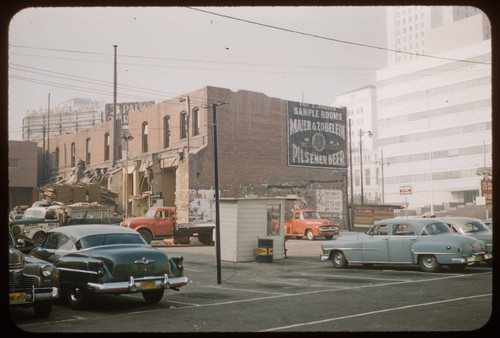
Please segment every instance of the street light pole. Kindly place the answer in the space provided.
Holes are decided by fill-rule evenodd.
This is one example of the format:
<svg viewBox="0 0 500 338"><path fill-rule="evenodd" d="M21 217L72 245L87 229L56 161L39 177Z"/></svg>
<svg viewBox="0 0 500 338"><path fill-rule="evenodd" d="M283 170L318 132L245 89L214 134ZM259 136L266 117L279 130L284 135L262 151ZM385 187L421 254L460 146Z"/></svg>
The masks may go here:
<svg viewBox="0 0 500 338"><path fill-rule="evenodd" d="M360 128L359 132L360 136L359 135L360 139L359 145L360 149L360 177L361 181L360 183L361 191L361 195L360 204L362 205L364 204L364 200L363 181L363 166L362 143L362 137L366 132L369 136L373 135L371 131L364 131Z"/></svg>
<svg viewBox="0 0 500 338"><path fill-rule="evenodd" d="M129 135L124 135L121 137L125 140L126 144L126 163L124 175L125 179L125 192L124 196L125 198L125 218L129 217L128 216L128 168L129 148L129 141L133 140L133 136Z"/></svg>
<svg viewBox="0 0 500 338"><path fill-rule="evenodd" d="M217 272L217 283L221 285L221 264L220 231L220 218L219 195L219 191L218 168L218 160L217 127L217 122L216 107L223 104L225 104L228 102L221 102L212 104L213 110L213 127L214 149L214 190L216 209L216 221L215 225L216 237L216 250Z"/></svg>

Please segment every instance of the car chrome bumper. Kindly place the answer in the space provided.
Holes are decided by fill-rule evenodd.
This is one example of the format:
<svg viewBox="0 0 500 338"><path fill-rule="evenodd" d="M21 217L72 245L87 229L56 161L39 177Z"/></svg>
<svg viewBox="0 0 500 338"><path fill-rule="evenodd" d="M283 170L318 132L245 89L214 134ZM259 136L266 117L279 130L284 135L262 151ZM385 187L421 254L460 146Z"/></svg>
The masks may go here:
<svg viewBox="0 0 500 338"><path fill-rule="evenodd" d="M129 293L140 292L148 290L173 288L182 287L188 283L188 278L185 276L169 278L167 274L162 275L164 276L152 276L133 278L135 277L130 276L128 281L104 283L87 283L88 290L98 293ZM150 282L154 282L154 286L151 286ZM150 284L146 288L146 283Z"/></svg>
<svg viewBox="0 0 500 338"><path fill-rule="evenodd" d="M320 256L320 260L322 261L326 261L330 258L329 254L321 254Z"/></svg>
<svg viewBox="0 0 500 338"><path fill-rule="evenodd" d="M35 288L30 291L32 292L11 292L13 293L24 294L23 301L10 301L11 306L23 305L25 306L36 302L53 300L57 299L59 295L59 291L57 287L48 287L43 288Z"/></svg>
<svg viewBox="0 0 500 338"><path fill-rule="evenodd" d="M478 253L473 253L471 257L452 258L452 264L466 264L470 265L476 263L491 260L493 257L493 255L482 252L476 252Z"/></svg>

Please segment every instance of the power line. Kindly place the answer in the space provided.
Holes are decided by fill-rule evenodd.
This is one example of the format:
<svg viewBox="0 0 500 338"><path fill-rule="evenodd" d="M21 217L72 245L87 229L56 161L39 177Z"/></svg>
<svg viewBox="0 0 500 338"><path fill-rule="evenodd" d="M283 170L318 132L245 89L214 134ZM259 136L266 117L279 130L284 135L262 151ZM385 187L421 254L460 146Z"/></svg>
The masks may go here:
<svg viewBox="0 0 500 338"><path fill-rule="evenodd" d="M478 64L484 64L491 65L491 63L488 63L477 61L466 60L450 58L440 57L426 54L422 54L398 50L372 45L360 43L317 35L311 33L307 33L295 30L271 25L257 22L228 15L217 13L211 11L190 7L185 7L188 9L225 18L227 19L239 21L259 26L292 33L316 38L329 41L345 44L374 49L398 53L424 57L437 59L449 61L455 61L471 63Z"/></svg>

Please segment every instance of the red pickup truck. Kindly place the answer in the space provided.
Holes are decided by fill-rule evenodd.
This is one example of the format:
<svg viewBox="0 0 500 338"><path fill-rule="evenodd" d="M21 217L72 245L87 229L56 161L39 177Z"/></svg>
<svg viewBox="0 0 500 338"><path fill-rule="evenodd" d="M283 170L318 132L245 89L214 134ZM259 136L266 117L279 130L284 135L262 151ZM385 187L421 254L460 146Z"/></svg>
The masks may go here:
<svg viewBox="0 0 500 338"><path fill-rule="evenodd" d="M316 210L304 209L302 210L296 210L293 214L292 219L284 222L285 236L296 236L296 238L301 238L305 235L310 241L317 237L323 236L327 239L332 239L334 235L339 235L339 226L330 220L321 219L318 215Z"/></svg>
<svg viewBox="0 0 500 338"><path fill-rule="evenodd" d="M121 222L120 225L134 229L142 235L148 244L154 239L174 238L174 243L189 244L190 238L197 236L199 241L203 244L208 245L213 244L213 236L214 224L199 224L195 225L185 224L178 224L176 218L176 207L151 207L143 217L136 217L128 218Z"/></svg>

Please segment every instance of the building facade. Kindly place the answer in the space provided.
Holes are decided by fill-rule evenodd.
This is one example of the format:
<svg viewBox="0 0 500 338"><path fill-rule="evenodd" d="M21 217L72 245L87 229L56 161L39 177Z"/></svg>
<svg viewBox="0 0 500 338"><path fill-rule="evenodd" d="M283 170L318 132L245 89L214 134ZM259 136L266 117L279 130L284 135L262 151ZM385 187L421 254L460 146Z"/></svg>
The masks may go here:
<svg viewBox="0 0 500 338"><path fill-rule="evenodd" d="M346 165L345 146L340 145L345 139L345 110L338 112L331 107L300 106L295 112L302 120L290 118L288 114L289 102L260 93L241 90L236 92L223 88L205 87L189 94L128 112L128 126L119 145L122 155L114 168L111 163L112 143L112 121L71 134L55 137L50 140L50 173L54 181L68 178L74 174L76 162L84 161L86 171L98 170L110 173L107 183L109 189L118 193L122 209L127 200L134 216L142 215L152 203L177 206L179 222L210 222L214 220L214 152L213 114L215 106L217 114L218 154L220 196L229 198L252 197L297 197L296 206L318 209L321 213L347 227L346 181ZM291 128L296 135L303 135L303 139L297 144L304 146L304 151L290 142ZM298 165L290 165L292 161L298 161Z"/></svg>
<svg viewBox="0 0 500 338"><path fill-rule="evenodd" d="M390 165L385 168L386 200L392 203L401 202L403 198L400 194L400 186L412 186L412 195L407 197L410 208L447 202L472 203L480 192L480 178L475 171L480 167L491 167L492 143L491 40L483 41L439 54L450 60L422 58L377 71L377 106L378 144Z"/></svg>
<svg viewBox="0 0 500 338"><path fill-rule="evenodd" d="M29 111L23 120L22 129L22 137L24 141L39 141L45 138L76 132L83 129L100 124L104 122L104 114L105 104L102 102L96 102L89 99L81 98L75 98L50 108L50 115L48 112L49 106L38 111Z"/></svg>
<svg viewBox="0 0 500 338"><path fill-rule="evenodd" d="M8 166L9 188L9 209L19 205L26 205L31 206L32 203L38 199L38 163L40 154L36 142L18 141L11 140L8 143L9 150L8 155L9 162Z"/></svg>

